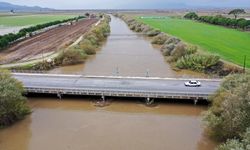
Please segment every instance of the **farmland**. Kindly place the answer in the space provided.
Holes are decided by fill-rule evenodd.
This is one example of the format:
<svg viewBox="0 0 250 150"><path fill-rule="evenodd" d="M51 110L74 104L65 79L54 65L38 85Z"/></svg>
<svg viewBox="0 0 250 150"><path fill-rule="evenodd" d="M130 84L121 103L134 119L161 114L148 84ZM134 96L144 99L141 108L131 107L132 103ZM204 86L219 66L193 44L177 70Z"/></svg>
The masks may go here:
<svg viewBox="0 0 250 150"><path fill-rule="evenodd" d="M225 60L242 66L243 62L244 56L248 56L247 57L246 67L250 68L250 33L238 31L238 30L221 27L193 21L189 20L170 18L155 19L153 18L142 18L138 19L143 22L168 34L178 37L187 42L199 46L203 50L210 52L218 55Z"/></svg>
<svg viewBox="0 0 250 150"><path fill-rule="evenodd" d="M0 53L0 63L2 64L20 61L20 60L25 61L32 59L36 56L43 54L54 52L59 49L64 47L66 45L73 42L90 29L92 24L96 23L98 19L86 19L78 22L72 25L66 25L55 28L43 33L39 34L27 39L20 42L16 43L9 47L7 49Z"/></svg>
<svg viewBox="0 0 250 150"><path fill-rule="evenodd" d="M36 15L17 15L19 16L11 15L0 15L0 26L16 27L17 26L25 26L41 24L53 21L66 19L70 18L75 17L75 15L59 14L55 15L43 14L40 14Z"/></svg>

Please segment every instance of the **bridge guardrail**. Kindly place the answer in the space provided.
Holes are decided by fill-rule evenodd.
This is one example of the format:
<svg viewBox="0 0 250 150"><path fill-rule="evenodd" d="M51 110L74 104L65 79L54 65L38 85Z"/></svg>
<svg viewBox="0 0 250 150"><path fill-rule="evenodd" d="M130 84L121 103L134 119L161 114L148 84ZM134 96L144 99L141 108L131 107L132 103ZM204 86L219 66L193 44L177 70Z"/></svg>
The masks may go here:
<svg viewBox="0 0 250 150"><path fill-rule="evenodd" d="M61 94L68 94L87 95L114 96L118 96L125 95L123 96L141 97L150 97L154 98L163 97L163 98L168 97L178 97L197 98L195 97L206 99L210 96L210 94L204 93L186 93L178 92L180 93L174 92L160 92L156 91L154 92L150 91L132 90L113 90L93 89L86 89L80 88L82 89L60 88L51 88L47 87L43 88L39 87L25 87L25 88L27 92L42 93Z"/></svg>

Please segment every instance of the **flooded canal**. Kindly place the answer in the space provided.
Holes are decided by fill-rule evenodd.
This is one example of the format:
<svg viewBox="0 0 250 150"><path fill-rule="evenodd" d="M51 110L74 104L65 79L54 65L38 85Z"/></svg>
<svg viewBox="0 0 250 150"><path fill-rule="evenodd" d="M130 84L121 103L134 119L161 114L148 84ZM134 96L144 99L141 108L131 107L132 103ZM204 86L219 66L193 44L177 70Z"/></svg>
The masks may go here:
<svg viewBox="0 0 250 150"><path fill-rule="evenodd" d="M135 33L129 29L123 21L118 18L112 17L112 20L110 24L111 28L111 33L104 45L102 49L98 51L96 55L87 60L85 64L76 65L57 68L51 71L51 73L79 74L88 75L101 75L110 76L114 75L127 76L145 76L147 75L157 77L174 77L176 74L165 61L160 51L152 46L151 43L142 36L135 35Z"/></svg>
<svg viewBox="0 0 250 150"><path fill-rule="evenodd" d="M195 106L191 103L182 102L177 103L173 103L174 100L168 100L169 102L163 100L156 102L156 105L152 107L146 107L141 99L113 99L109 98L110 105L102 108L96 107L93 101L99 98L75 97L65 97L61 100L51 97L30 97L28 103L32 107L33 113L23 120L8 128L0 130L0 150L80 150L119 150L203 150L213 150L216 144L207 137L202 126L201 113L205 111L208 107L200 105ZM128 29L124 22L117 18L112 17L111 28L111 34L104 46L100 51L83 65L79 65L59 68L52 70L53 73L65 73L95 75L111 75L134 76L144 76L148 73L151 76L164 77L174 77L178 74L171 70L169 65L165 62L163 57L158 49L153 48L150 42L141 37L128 35L122 36L117 34L135 34Z"/></svg>

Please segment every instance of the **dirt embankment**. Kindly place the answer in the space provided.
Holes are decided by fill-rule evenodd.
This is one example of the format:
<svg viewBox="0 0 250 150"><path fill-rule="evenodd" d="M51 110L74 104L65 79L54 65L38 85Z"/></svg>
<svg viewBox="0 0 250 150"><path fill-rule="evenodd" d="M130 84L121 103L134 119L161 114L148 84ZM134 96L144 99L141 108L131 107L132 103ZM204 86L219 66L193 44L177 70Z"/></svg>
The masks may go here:
<svg viewBox="0 0 250 150"><path fill-rule="evenodd" d="M5 64L15 62L20 62L29 60L37 56L38 55L40 55L53 52L58 50L68 44L73 42L83 34L89 30L92 24L96 23L99 20L95 19L88 19L86 20L82 20L72 25L66 25L56 28L50 30L46 32L39 34L28 39L15 44L11 46L5 50L0 53L0 64Z"/></svg>

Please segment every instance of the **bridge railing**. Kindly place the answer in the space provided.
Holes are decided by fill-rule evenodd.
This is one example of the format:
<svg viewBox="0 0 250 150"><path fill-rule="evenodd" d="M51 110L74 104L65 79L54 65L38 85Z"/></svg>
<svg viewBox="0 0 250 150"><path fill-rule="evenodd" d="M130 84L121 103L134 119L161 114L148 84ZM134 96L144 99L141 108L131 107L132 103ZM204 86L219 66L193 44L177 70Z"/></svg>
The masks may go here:
<svg viewBox="0 0 250 150"><path fill-rule="evenodd" d="M28 73L41 74L47 74L48 72L49 71L39 70L23 70L11 69L13 70L9 70L13 73Z"/></svg>
<svg viewBox="0 0 250 150"><path fill-rule="evenodd" d="M138 79L175 79L192 80L190 79L199 80L204 80L208 79L209 80L213 80L218 81L216 80L220 80L224 77L213 76L209 76L205 78L198 78L195 76L186 76L174 78L155 77L147 76L140 76L140 75L132 77L133 76L122 76L121 74L119 75L114 75L113 71L110 76L98 76L90 75L86 75L79 73L70 74L60 73L61 74L53 73L49 73L48 71L38 70L11 70L12 73L21 73L38 74L46 74L47 76L52 75L50 76L56 75L60 76L61 75L81 75L83 77L87 77L104 78L124 78L133 79L131 78Z"/></svg>
<svg viewBox="0 0 250 150"><path fill-rule="evenodd" d="M207 98L211 95L210 94L204 93L190 93L174 92L160 91L162 92L156 91L152 91L132 90L118 90L104 89L106 90L100 89L89 89L80 88L82 89L73 88L75 89L67 88L55 88L43 87L45 88L37 87L25 87L25 88L27 92L35 93L39 93L58 94L64 94L83 95L92 95L109 96L113 96L140 97L159 98L165 98L172 97L170 98L179 97L186 97L187 99L192 98L196 98L209 99Z"/></svg>

